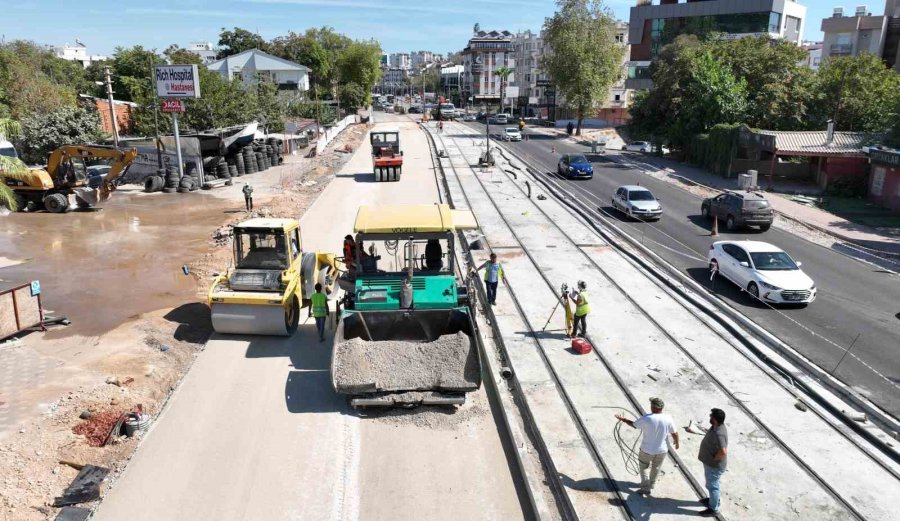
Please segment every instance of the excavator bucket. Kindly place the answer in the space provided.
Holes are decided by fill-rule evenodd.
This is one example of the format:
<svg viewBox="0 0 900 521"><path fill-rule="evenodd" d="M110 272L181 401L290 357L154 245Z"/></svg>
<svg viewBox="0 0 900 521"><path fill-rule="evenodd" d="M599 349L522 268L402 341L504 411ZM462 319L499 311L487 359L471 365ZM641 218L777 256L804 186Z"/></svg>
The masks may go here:
<svg viewBox="0 0 900 521"><path fill-rule="evenodd" d="M480 361L470 318L465 310L435 310L350 312L343 317L335 336L331 370L333 386L336 392L349 396L354 407L432 404L457 405L464 403L466 393L478 389L481 384Z"/></svg>
<svg viewBox="0 0 900 521"><path fill-rule="evenodd" d="M96 206L101 202L106 200L109 197L101 198L100 190L91 188L77 188L73 190L76 199L81 203L80 206L88 205L91 206Z"/></svg>

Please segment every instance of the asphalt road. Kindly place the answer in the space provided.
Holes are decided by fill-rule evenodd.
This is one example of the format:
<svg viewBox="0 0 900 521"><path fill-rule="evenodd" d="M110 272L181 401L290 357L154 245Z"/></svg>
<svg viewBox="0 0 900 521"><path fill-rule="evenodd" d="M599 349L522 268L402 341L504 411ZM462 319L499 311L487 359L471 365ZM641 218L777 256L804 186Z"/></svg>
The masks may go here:
<svg viewBox="0 0 900 521"><path fill-rule="evenodd" d="M716 239L710 237L710 225L700 214L701 198L672 184L656 179L618 161L632 153L609 151L602 155L591 155L589 148L541 134L529 134L530 140L506 144L533 166L555 174L559 153L585 153L594 164L594 178L590 180L560 180L581 193L580 198L611 214L623 230L635 237L642 239L645 245L829 372L838 364L846 348L852 345L851 355L845 358L834 375L868 395L876 403L896 417L900 417L900 307L900 276L854 259L774 227L766 232L751 230L729 233L721 229ZM781 247L796 260L803 262L803 270L817 283L818 298L808 307L781 307L774 309L755 302L737 287L721 278L712 287L705 259L711 242L727 239L765 241ZM660 200L664 210L664 217L657 223L635 222L612 209L610 199L618 186L638 183L650 189ZM484 133L484 126L479 123L468 123L475 130Z"/></svg>

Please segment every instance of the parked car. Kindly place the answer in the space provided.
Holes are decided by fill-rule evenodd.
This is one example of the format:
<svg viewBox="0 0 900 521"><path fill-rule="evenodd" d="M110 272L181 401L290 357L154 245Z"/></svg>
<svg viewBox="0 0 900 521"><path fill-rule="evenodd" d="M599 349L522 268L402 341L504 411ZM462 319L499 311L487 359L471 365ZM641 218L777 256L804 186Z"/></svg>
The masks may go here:
<svg viewBox="0 0 900 521"><path fill-rule="evenodd" d="M663 212L661 204L649 190L639 185L626 185L618 188L611 200L613 207L630 217L645 220L659 220Z"/></svg>
<svg viewBox="0 0 900 521"><path fill-rule="evenodd" d="M561 175L571 178L578 178L589 179L593 177L593 169L591 164L582 154L566 154L562 155L558 163L557 172Z"/></svg>
<svg viewBox="0 0 900 521"><path fill-rule="evenodd" d="M410 114L421 114L422 112L422 108L418 106L414 105L411 105L407 111Z"/></svg>
<svg viewBox="0 0 900 521"><path fill-rule="evenodd" d="M727 191L715 197L705 199L701 204L701 214L708 219L720 219L725 221L726 228L731 232L741 226L759 226L761 231L767 231L771 226L774 219L774 211L765 196L758 192L742 191Z"/></svg>
<svg viewBox="0 0 900 521"><path fill-rule="evenodd" d="M623 145L622 150L625 151L629 151L642 152L646 153L651 151L652 147L650 143L645 141L636 141L629 144Z"/></svg>
<svg viewBox="0 0 900 521"><path fill-rule="evenodd" d="M708 254L709 268L713 275L721 275L749 293L755 299L771 303L800 304L807 305L816 299L816 287L814 281L800 269L802 263L796 262L783 250L771 244L755 241L717 241L711 245Z"/></svg>
<svg viewBox="0 0 900 521"><path fill-rule="evenodd" d="M476 118L477 121L483 121L487 120L489 116L486 112L481 111L477 113Z"/></svg>
<svg viewBox="0 0 900 521"><path fill-rule="evenodd" d="M463 122L464 121L475 121L479 118L478 117L475 113L465 113L462 117Z"/></svg>
<svg viewBox="0 0 900 521"><path fill-rule="evenodd" d="M522 137L521 133L517 127L506 127L502 135L502 139L506 141L521 141Z"/></svg>

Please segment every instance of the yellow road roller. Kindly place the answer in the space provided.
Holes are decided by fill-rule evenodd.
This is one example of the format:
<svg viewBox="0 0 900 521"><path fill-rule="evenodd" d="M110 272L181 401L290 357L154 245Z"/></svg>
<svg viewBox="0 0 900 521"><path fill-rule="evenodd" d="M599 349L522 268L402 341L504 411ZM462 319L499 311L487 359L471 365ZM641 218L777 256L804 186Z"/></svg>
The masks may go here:
<svg viewBox="0 0 900 521"><path fill-rule="evenodd" d="M233 266L225 273L217 276L208 293L213 328L218 333L291 336L298 327L301 308L309 305L316 283L321 283L326 294L333 295L337 275L336 256L330 253L303 252L300 233L300 222L294 219L254 218L233 226Z"/></svg>

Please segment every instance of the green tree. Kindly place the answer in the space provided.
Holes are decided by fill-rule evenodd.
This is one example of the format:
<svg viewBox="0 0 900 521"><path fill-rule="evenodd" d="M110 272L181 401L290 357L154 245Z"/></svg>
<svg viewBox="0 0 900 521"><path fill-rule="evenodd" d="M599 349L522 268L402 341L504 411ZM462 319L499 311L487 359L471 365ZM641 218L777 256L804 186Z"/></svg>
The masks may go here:
<svg viewBox="0 0 900 521"><path fill-rule="evenodd" d="M500 112L504 112L503 107L505 100L505 91L507 83L508 77L513 71L509 67L503 66L499 67L495 70L495 74L499 77L501 81L500 90Z"/></svg>
<svg viewBox="0 0 900 521"><path fill-rule="evenodd" d="M342 107L347 108L359 108L365 106L367 103L367 99L371 95L357 83L351 82L341 85L339 88L339 99Z"/></svg>
<svg viewBox="0 0 900 521"><path fill-rule="evenodd" d="M95 142L104 137L101 128L99 116L96 111L77 107L64 107L49 113L36 113L21 120L22 134L19 143L19 148L22 153L22 158L25 162L37 164L44 164L52 151L64 145L90 143Z"/></svg>
<svg viewBox="0 0 900 521"><path fill-rule="evenodd" d="M362 92L362 96L356 95L352 106L358 107L369 104L371 100L371 92L375 84L379 81L381 74L380 62L382 54L381 46L375 41L353 41L340 54L338 65L339 74L338 79L341 84L346 86L355 85L351 90L357 90Z"/></svg>
<svg viewBox="0 0 900 521"><path fill-rule="evenodd" d="M147 49L140 45L127 48L117 47L109 64L113 77L113 85L114 99L139 103L146 101L143 95L144 81L149 85L151 73L151 64L156 65L167 63L165 59L154 50Z"/></svg>
<svg viewBox="0 0 900 521"><path fill-rule="evenodd" d="M3 178L16 179L22 179L28 174L28 169L24 163L19 159L4 156L0 156L0 207L5 207L12 211L17 211L19 206L19 202L12 189L3 182Z"/></svg>
<svg viewBox="0 0 900 521"><path fill-rule="evenodd" d="M615 42L615 19L601 0L557 0L558 11L544 22L544 39L553 51L541 59L541 67L547 72L560 93L565 96L567 103L576 109L578 122L576 135L580 135L584 117L592 111L600 101L607 97L610 87L621 77L624 46Z"/></svg>
<svg viewBox="0 0 900 521"><path fill-rule="evenodd" d="M806 128L812 89L812 71L800 63L806 56L806 51L794 44L783 40L772 41L769 37L749 37L733 40L708 40L702 44L730 68L734 76L746 83L748 107L746 124L752 127L776 130L796 130Z"/></svg>
<svg viewBox="0 0 900 521"><path fill-rule="evenodd" d="M219 48L218 57L219 59L253 49L258 49L266 52L268 49L268 44L262 37L255 33L238 27L228 30L223 27L220 32L218 44Z"/></svg>
<svg viewBox="0 0 900 521"><path fill-rule="evenodd" d="M11 141L16 140L21 134L21 124L17 121L10 118L0 118L0 135Z"/></svg>
<svg viewBox="0 0 900 521"><path fill-rule="evenodd" d="M163 53L170 64L187 64L202 65L203 62L199 55L175 44L168 46Z"/></svg>
<svg viewBox="0 0 900 521"><path fill-rule="evenodd" d="M9 117L19 120L33 113L47 113L66 106L74 106L76 97L76 85L84 84L83 71L70 68L70 63L57 58L49 51L32 42L22 41L15 41L0 45L0 117ZM71 71L71 76L63 71Z"/></svg>
<svg viewBox="0 0 900 521"><path fill-rule="evenodd" d="M284 128L284 123L283 118L285 111L284 104L278 94L278 87L274 82L261 80L256 86L255 92L256 96L256 101L257 120L265 124L269 132L281 132Z"/></svg>
<svg viewBox="0 0 900 521"><path fill-rule="evenodd" d="M885 132L891 125L894 120L900 97L900 75L885 66L880 57L867 53L852 57L829 57L821 66L815 78L815 91L817 95L812 104L811 115L811 127L821 129L825 128L828 119L833 119L837 130L873 132Z"/></svg>

